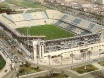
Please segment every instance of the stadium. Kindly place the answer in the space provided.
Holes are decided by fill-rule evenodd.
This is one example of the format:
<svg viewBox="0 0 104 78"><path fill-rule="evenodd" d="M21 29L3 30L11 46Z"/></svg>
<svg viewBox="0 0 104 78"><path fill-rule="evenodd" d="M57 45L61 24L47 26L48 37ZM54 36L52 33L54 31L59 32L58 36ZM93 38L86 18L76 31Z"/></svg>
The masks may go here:
<svg viewBox="0 0 104 78"><path fill-rule="evenodd" d="M21 48L23 50L26 52L27 56L34 60L40 58L40 59L49 58L61 57L63 58L67 56L68 58L72 53L77 60L79 58L76 56L80 56L82 52L94 51L95 46L100 48L96 49L98 52L99 50L103 51L103 47L104 45L103 41L104 37L103 26L97 24L80 18L74 17L74 16L62 13L60 11L52 10L47 10L43 12L38 12L19 14L14 14L8 15L4 13L2 14L0 14L0 31L2 31L1 34L5 33L7 36L5 36L9 41L13 41L18 44Z"/></svg>

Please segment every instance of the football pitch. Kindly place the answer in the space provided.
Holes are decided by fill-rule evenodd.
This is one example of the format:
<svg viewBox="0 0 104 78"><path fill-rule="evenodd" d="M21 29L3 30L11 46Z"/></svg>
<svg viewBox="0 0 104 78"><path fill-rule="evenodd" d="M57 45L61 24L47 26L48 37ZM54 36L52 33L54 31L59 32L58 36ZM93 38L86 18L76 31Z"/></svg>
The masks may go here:
<svg viewBox="0 0 104 78"><path fill-rule="evenodd" d="M29 28L24 27L22 28L17 28L17 31L25 35L26 35L26 34L28 30L30 34L28 35L34 36L32 35L37 36L46 36L45 40L57 39L61 38L72 37L74 36L74 34L66 31L56 26L52 25L41 25L37 26L33 26Z"/></svg>
<svg viewBox="0 0 104 78"><path fill-rule="evenodd" d="M0 54L0 70L4 67L6 62L5 61Z"/></svg>

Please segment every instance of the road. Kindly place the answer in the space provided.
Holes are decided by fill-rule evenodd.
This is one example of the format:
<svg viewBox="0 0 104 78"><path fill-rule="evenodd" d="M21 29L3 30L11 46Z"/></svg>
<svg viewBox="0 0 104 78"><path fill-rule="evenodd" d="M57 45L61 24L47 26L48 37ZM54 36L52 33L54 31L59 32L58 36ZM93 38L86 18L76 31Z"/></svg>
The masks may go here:
<svg viewBox="0 0 104 78"><path fill-rule="evenodd" d="M12 70L3 77L4 78L16 78L19 67L19 64L16 64L16 65L13 70Z"/></svg>

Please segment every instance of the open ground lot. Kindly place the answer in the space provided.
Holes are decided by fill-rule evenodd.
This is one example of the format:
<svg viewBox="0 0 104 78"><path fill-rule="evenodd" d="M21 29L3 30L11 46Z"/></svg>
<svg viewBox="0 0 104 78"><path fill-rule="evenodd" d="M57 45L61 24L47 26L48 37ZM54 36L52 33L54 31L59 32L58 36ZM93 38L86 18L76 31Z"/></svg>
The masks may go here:
<svg viewBox="0 0 104 78"><path fill-rule="evenodd" d="M4 67L6 62L5 61L0 54L0 70Z"/></svg>
<svg viewBox="0 0 104 78"><path fill-rule="evenodd" d="M1 8L5 9L6 7L6 9L10 7L5 3L0 3L0 8Z"/></svg>
<svg viewBox="0 0 104 78"><path fill-rule="evenodd" d="M104 61L102 61L97 63L101 64L100 65L104 66Z"/></svg>
<svg viewBox="0 0 104 78"><path fill-rule="evenodd" d="M73 70L80 74L81 74L92 71L99 69L98 68L90 64L91 65L81 66L83 67L74 68Z"/></svg>
<svg viewBox="0 0 104 78"><path fill-rule="evenodd" d="M16 5L21 7L28 8L45 8L45 7L40 5L40 4L33 3L33 0L6 0L7 3Z"/></svg>
<svg viewBox="0 0 104 78"><path fill-rule="evenodd" d="M20 65L19 69L19 73L17 74L22 75L29 74L39 72L43 70L37 68L31 67L29 63L22 65Z"/></svg>
<svg viewBox="0 0 104 78"><path fill-rule="evenodd" d="M29 35L35 35L35 36L46 36L46 38L45 38L46 40L50 40L50 39L59 39L59 38L66 38L66 37L71 37L75 35L71 33L64 30L53 25L40 25L40 26L32 26L31 28L28 28L28 29L25 26L24 28L19 28L16 30L19 31L21 33L26 35L27 33L30 33ZM27 31L28 31L28 32ZM30 32L29 32L30 31ZM27 33L26 33L27 32Z"/></svg>

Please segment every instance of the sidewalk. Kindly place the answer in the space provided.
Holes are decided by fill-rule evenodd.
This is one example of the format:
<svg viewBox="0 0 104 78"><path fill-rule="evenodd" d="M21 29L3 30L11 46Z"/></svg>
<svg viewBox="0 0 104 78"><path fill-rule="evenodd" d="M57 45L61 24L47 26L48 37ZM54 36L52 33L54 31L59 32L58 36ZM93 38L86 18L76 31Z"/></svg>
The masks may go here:
<svg viewBox="0 0 104 78"><path fill-rule="evenodd" d="M67 58L67 57L65 57L62 59L62 65L70 65L70 64L78 63L83 61L84 62L84 61L93 61L94 59L97 59L104 56L104 54L100 55L100 57L99 56L98 52L96 52L96 54L93 54L90 56L90 60L88 56L84 59L80 57L80 60L77 60L75 58L73 58L73 63L72 63L72 58L68 57L69 59L65 59L65 58ZM54 66L54 65L57 65L58 66L58 65L61 65L61 58L59 57L58 58L50 59L50 65L53 65ZM49 65L49 58L47 57L43 59L38 59L38 64L40 64L40 65ZM28 61L32 63L34 63L37 64L37 59L36 60L32 60L33 59L27 58L26 56L25 59ZM52 60L56 60L56 62ZM65 60L64 59L65 59Z"/></svg>

